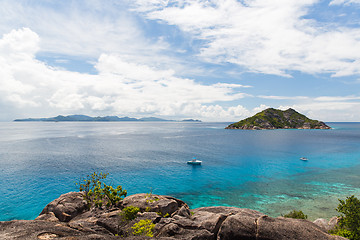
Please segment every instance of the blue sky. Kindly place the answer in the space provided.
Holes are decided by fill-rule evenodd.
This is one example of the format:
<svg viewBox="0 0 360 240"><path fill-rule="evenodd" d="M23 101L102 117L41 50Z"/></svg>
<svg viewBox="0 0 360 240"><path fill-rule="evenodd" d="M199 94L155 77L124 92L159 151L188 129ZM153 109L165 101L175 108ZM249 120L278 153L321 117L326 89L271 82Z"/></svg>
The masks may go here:
<svg viewBox="0 0 360 240"><path fill-rule="evenodd" d="M191 0L187 1L147 0L106 0L75 0L53 1L49 0L25 1L2 0L0 4L0 109L0 121L6 121L26 117L47 117L62 114L84 114L92 116L112 115L138 117L154 116L170 119L196 118L205 121L238 121L268 107L286 109L290 107L312 118L328 121L360 121L360 0L305 0L301 1L283 0Z"/></svg>

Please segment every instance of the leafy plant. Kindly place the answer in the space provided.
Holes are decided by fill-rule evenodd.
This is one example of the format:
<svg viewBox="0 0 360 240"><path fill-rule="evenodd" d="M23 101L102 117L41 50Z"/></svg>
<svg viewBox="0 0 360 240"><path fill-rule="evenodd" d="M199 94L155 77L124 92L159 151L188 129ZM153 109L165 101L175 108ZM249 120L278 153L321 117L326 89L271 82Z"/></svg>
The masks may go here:
<svg viewBox="0 0 360 240"><path fill-rule="evenodd" d="M339 216L338 227L331 231L331 233L342 236L348 238L352 240L359 240L360 238L360 200L353 195L349 197L347 197L345 201L339 199L340 204L338 206L336 210L342 214Z"/></svg>
<svg viewBox="0 0 360 240"><path fill-rule="evenodd" d="M154 198L152 191L152 188L151 188L149 193L146 194L146 201L147 203L151 203L155 201L159 201L159 198L155 196Z"/></svg>
<svg viewBox="0 0 360 240"><path fill-rule="evenodd" d="M125 207L119 215L121 216L123 220L128 221L134 220L137 216L137 213L141 210L138 207L130 206L126 207Z"/></svg>
<svg viewBox="0 0 360 240"><path fill-rule="evenodd" d="M165 218L169 217L171 215L168 213L164 214L161 212L157 212L158 215Z"/></svg>
<svg viewBox="0 0 360 240"><path fill-rule="evenodd" d="M137 223L136 223L131 227L133 230L133 235L138 236L146 236L153 237L153 230L155 226L150 219L144 219L146 220L141 220Z"/></svg>
<svg viewBox="0 0 360 240"><path fill-rule="evenodd" d="M105 202L107 208L109 208L118 204L118 202L122 200L122 197L127 195L127 191L122 189L122 185L119 185L115 188L102 182L108 175L108 173L97 173L95 172L90 175L87 175L87 177L75 185L79 186L79 191L84 192L84 198L89 208L93 206L101 208Z"/></svg>
<svg viewBox="0 0 360 240"><path fill-rule="evenodd" d="M307 215L306 215L300 210L301 211L293 210L291 211L287 214L286 213L283 217L289 218L302 219L307 219Z"/></svg>

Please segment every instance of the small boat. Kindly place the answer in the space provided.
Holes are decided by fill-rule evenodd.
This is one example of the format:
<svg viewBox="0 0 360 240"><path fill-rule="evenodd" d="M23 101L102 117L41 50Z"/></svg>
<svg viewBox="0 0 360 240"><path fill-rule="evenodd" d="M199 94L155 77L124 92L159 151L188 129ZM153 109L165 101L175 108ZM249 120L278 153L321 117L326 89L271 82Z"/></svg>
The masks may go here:
<svg viewBox="0 0 360 240"><path fill-rule="evenodd" d="M193 159L187 162L187 164L196 165L201 165L202 161L198 160L194 157Z"/></svg>
<svg viewBox="0 0 360 240"><path fill-rule="evenodd" d="M304 161L308 161L308 158L304 157L301 157L300 160Z"/></svg>

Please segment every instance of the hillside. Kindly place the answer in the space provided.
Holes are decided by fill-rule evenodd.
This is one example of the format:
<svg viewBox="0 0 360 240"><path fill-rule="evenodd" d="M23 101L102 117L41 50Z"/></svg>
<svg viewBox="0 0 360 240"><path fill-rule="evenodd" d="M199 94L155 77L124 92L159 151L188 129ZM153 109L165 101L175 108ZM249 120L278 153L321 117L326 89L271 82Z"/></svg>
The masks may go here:
<svg viewBox="0 0 360 240"><path fill-rule="evenodd" d="M58 115L57 117L45 118L35 118L17 119L13 120L18 122L21 121L21 122L26 121L36 121L55 122L72 121L91 122L95 121L100 122L110 122L129 121L172 121L159 118L152 117L146 118L140 118L140 119L128 117L121 117L114 116L96 117L92 117L84 115L70 115L66 116Z"/></svg>
<svg viewBox="0 0 360 240"><path fill-rule="evenodd" d="M261 112L260 112L253 116L240 121L236 123L231 124L225 129L238 129L251 130L274 129L332 129L324 123L320 121L310 119L294 110L290 108L284 111L272 108L269 108Z"/></svg>

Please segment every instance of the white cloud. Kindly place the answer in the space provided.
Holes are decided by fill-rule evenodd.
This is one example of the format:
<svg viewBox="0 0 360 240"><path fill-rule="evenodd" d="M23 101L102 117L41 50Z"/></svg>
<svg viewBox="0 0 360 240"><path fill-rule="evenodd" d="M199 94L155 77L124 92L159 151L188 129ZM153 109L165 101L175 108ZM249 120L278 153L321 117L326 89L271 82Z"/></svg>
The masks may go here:
<svg viewBox="0 0 360 240"><path fill-rule="evenodd" d="M168 47L167 43L160 39L147 37L135 17L128 12L125 4L120 1L102 1L98 0L86 1L50 1L45 4L44 1L35 1L31 2L24 0L15 1L9 0L2 0L0 10L0 34L9 32L12 29L17 29L25 26L30 28L34 31L41 37L41 41L39 45L41 52L49 54L57 54L97 59L103 53L115 53L119 54L139 57L140 52L144 59L150 58Z"/></svg>
<svg viewBox="0 0 360 240"><path fill-rule="evenodd" d="M312 74L329 73L336 77L360 74L360 28L353 28L339 27L333 24L322 25L314 19L304 18L311 6L318 2L318 0L295 1L283 0L270 1L266 0L241 1L231 0L217 1L213 0L205 1L200 0L184 1L151 1L151 5L144 1L138 0L136 3L137 11L141 12L149 19L158 20L171 25L175 25L194 39L204 41L199 50L199 56L204 60L214 63L232 63L243 67L250 71L290 77L289 71L299 71Z"/></svg>
<svg viewBox="0 0 360 240"><path fill-rule="evenodd" d="M339 5L343 4L347 5L352 3L359 4L360 4L360 0L332 0L330 3L330 5Z"/></svg>
<svg viewBox="0 0 360 240"><path fill-rule="evenodd" d="M261 95L257 96L257 97L265 99L280 100L304 100L309 99L308 97L304 96L270 96Z"/></svg>
<svg viewBox="0 0 360 240"><path fill-rule="evenodd" d="M307 116L314 119L331 122L332 121L336 122L337 121L349 121L358 122L360 118L360 102L352 102L334 101L332 102L309 102L296 104L292 105L288 105L280 106L281 109L286 109L290 107Z"/></svg>
<svg viewBox="0 0 360 240"><path fill-rule="evenodd" d="M323 96L319 97L313 99L316 101L327 102L338 101L336 102L347 101L356 100L360 100L360 97L358 96L330 96L332 97L328 96Z"/></svg>
<svg viewBox="0 0 360 240"><path fill-rule="evenodd" d="M246 87L238 84L225 84L219 83L211 85L200 84L191 79L178 77L172 69L161 69L134 62L130 62L118 55L110 54L101 54L96 65L99 74L93 75L67 71L59 68L53 68L34 58L36 52L27 48L38 49L40 40L36 33L27 28L23 28L4 35L0 42L0 105L10 106L26 117L35 117L45 113L47 116L55 114L71 114L78 113L98 115L137 115L178 116L190 117L197 116L215 120L222 116L228 117L232 113L239 116L246 113L245 109L240 106L224 110L216 102L232 101L248 96L235 89Z"/></svg>

